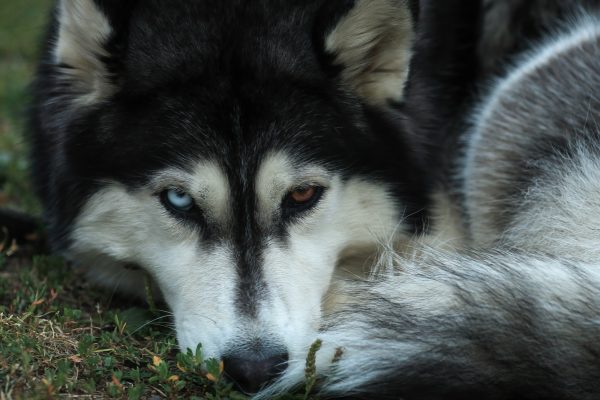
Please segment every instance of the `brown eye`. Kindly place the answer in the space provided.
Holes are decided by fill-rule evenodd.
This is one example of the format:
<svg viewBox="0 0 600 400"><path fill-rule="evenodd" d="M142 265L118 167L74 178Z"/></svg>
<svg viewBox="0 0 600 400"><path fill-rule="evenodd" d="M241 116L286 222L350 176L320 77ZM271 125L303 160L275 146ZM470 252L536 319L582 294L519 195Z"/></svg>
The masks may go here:
<svg viewBox="0 0 600 400"><path fill-rule="evenodd" d="M307 187L305 188L301 188L294 191L290 193L290 198L295 202L299 204L307 203L308 202L315 196L316 192L316 188L314 187Z"/></svg>
<svg viewBox="0 0 600 400"><path fill-rule="evenodd" d="M287 194L283 200L282 205L282 209L284 217L290 217L309 210L317 204L321 198L325 190L322 186L303 186L294 189Z"/></svg>

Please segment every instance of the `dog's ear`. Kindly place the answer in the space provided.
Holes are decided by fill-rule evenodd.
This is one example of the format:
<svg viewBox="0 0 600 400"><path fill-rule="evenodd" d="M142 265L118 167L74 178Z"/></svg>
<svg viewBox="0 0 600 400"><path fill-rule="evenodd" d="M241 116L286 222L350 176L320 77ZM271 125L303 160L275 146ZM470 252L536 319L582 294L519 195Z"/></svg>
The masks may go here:
<svg viewBox="0 0 600 400"><path fill-rule="evenodd" d="M118 14L123 11L125 1L120 3L116 0L58 0L56 12L56 37L51 54L51 62L56 65L68 91L74 96L77 103L81 105L93 104L111 95L115 90L115 83L113 78L110 63L113 56L109 47L116 36L115 23L120 21Z"/></svg>
<svg viewBox="0 0 600 400"><path fill-rule="evenodd" d="M325 7L328 20L319 33L322 49L328 57L330 63L340 68L339 72L341 80L372 106L402 101L404 86L408 76L412 45L415 34L414 29L414 20L416 12L415 2L411 0L349 0L329 2Z"/></svg>

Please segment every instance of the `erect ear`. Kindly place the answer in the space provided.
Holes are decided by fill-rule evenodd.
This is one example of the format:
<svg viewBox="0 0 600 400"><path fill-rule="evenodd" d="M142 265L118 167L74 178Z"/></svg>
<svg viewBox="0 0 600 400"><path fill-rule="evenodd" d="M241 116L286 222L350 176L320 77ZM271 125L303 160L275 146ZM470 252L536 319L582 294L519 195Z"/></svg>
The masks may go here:
<svg viewBox="0 0 600 400"><path fill-rule="evenodd" d="M412 45L415 34L413 16L410 7L415 5L408 0L355 0L344 14L325 32L324 43L324 50L333 57L334 63L342 68L340 78L368 103L374 105L382 105L392 101L398 102L402 100L404 86L408 76Z"/></svg>
<svg viewBox="0 0 600 400"><path fill-rule="evenodd" d="M59 0L56 15L58 25L55 43L52 54L53 62L58 66L62 78L66 80L67 86L74 96L77 103L83 105L93 104L112 94L116 89L111 81L110 72L107 63L111 56L106 48L114 33L113 28L107 15L94 0Z"/></svg>

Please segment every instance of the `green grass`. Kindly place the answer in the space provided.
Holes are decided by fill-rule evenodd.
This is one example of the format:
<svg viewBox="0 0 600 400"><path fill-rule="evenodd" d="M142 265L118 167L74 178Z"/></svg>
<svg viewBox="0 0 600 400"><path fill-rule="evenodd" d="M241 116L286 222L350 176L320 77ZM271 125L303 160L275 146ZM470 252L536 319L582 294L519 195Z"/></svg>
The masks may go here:
<svg viewBox="0 0 600 400"><path fill-rule="evenodd" d="M57 398L62 394L108 398L176 398L245 399L221 378L222 367L216 360L203 360L201 346L194 352L178 353L175 339L169 327L169 315L165 313L153 314L145 308L119 299L113 299L112 303L126 304L128 309L111 308L111 299L107 294L91 288L59 258L47 256L33 256L30 266L25 259L4 266L0 273L0 360L0 393L4 398L25 399L38 399Z"/></svg>
<svg viewBox="0 0 600 400"><path fill-rule="evenodd" d="M50 4L50 0L2 0L0 4L0 182L4 182L0 199L0 206L8 206L35 213L39 209L31 191L27 174L26 149L23 133L25 128L24 118L27 101L27 88L34 70L39 46L39 39L46 23Z"/></svg>
<svg viewBox="0 0 600 400"><path fill-rule="evenodd" d="M221 377L222 366L217 360L203 360L201 346L195 352L179 353L171 326L170 316L167 312L153 311L143 302L135 303L89 286L86 280L59 258L43 254L31 246L18 246L5 240L0 228L0 399L110 398L123 399L173 399L178 398L241 399L245 398ZM0 208L12 208L35 214L39 213L39 207L32 193L28 173L24 115L28 100L27 88L34 71L39 41L49 12L50 0L1 0L0 5ZM314 355L318 348L316 344L308 358L306 387L300 389L300 394L284 396L289 399L306 399L315 382Z"/></svg>
<svg viewBox="0 0 600 400"><path fill-rule="evenodd" d="M222 376L223 366L218 360L203 358L201 345L193 352L180 353L177 348L169 313L164 311L151 311L143 304L137 304L93 288L60 258L46 255L31 255L21 248L14 256L0 258L0 399L52 399L65 397L132 399L247 399L244 395L236 391ZM315 399L309 395L316 381L314 365L315 355L321 345L317 341L309 353L306 371L307 381L299 393L281 396L282 400Z"/></svg>

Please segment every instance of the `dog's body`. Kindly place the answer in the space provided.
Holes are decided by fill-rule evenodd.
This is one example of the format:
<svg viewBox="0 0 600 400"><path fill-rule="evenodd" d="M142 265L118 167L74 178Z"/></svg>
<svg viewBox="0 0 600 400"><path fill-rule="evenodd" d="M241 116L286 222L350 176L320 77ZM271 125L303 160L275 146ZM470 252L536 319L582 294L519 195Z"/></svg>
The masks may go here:
<svg viewBox="0 0 600 400"><path fill-rule="evenodd" d="M460 79L470 68L456 68L449 77L442 56L450 63L468 52L471 42L445 49L437 40L455 44L475 31L476 1L423 2L419 13L411 2L389 0L224 2L220 1L134 2L66 0L59 2L36 85L33 119L34 171L55 248L90 271L91 279L129 291L139 291L144 274L127 266L137 264L151 275L174 314L179 343L183 349L203 343L206 355L225 359L226 373L251 392L282 371L289 358L289 369L273 391L298 382L308 346L320 336L325 346L318 354L319 370L330 377L322 389L332 395L363 395L369 398L466 398L591 398L599 394L600 345L594 342L600 332L600 271L597 267L600 175L596 88L600 88L600 23L592 16L572 32L556 36L548 46L527 54L478 107L470 129L451 150L459 147L442 189L454 194L432 208L437 219L464 206L465 224L445 230L448 219L437 222L436 232L468 232L456 242L467 242L468 252L418 248L412 260L394 256L370 279L342 280L336 270L344 272L346 256L369 254L382 240L401 243L422 232L433 181L425 174L441 139L434 134L455 129L466 87ZM446 22L460 15L466 22L433 38L415 28L415 18L434 24L446 11ZM337 347L344 347L344 354L332 369L329 364ZM414 39L416 43L408 86L404 92Z"/></svg>
<svg viewBox="0 0 600 400"><path fill-rule="evenodd" d="M347 283L345 308L329 317L320 338L331 345L323 351L321 362L327 366L336 345L344 348L346 355L324 374L330 377L324 390L335 395L353 395L371 398L436 399L597 399L600 395L600 231L600 99L595 91L600 89L600 16L593 7L586 9L573 6L574 13L554 20L554 26L541 35L541 42L515 56L512 66L476 104L458 143L453 168L448 169L446 186L457 192L451 197L462 205L467 235L465 249L453 251L424 248L412 258L399 257L380 275L364 283ZM498 25L511 26L509 21L495 21Z"/></svg>

